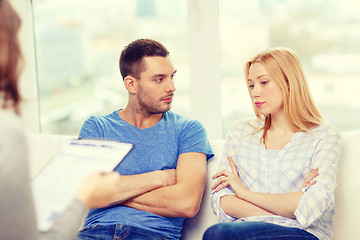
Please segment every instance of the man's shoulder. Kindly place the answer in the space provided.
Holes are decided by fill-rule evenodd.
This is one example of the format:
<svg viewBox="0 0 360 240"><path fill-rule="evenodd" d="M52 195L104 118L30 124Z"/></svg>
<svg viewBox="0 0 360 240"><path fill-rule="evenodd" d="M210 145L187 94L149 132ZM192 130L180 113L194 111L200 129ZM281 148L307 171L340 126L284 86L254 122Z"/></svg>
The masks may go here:
<svg viewBox="0 0 360 240"><path fill-rule="evenodd" d="M203 127L203 126L199 121L192 118L169 111L164 114L166 118L166 122L167 121L172 124L175 124L175 126L180 127L188 127L192 126Z"/></svg>
<svg viewBox="0 0 360 240"><path fill-rule="evenodd" d="M199 121L190 117L175 113L171 111L166 112L165 114L169 120L170 119L171 121L178 122L199 122Z"/></svg>
<svg viewBox="0 0 360 240"><path fill-rule="evenodd" d="M120 129L121 125L120 117L118 116L118 112L116 109L115 111L109 114L103 115L94 115L89 117L83 124L80 131L79 138L104 138L109 132L110 131L111 132L115 129Z"/></svg>
<svg viewBox="0 0 360 240"><path fill-rule="evenodd" d="M89 122L95 122L100 123L109 122L109 121L111 122L117 119L118 117L117 110L116 110L113 112L108 114L102 115L93 115L89 117L86 121Z"/></svg>

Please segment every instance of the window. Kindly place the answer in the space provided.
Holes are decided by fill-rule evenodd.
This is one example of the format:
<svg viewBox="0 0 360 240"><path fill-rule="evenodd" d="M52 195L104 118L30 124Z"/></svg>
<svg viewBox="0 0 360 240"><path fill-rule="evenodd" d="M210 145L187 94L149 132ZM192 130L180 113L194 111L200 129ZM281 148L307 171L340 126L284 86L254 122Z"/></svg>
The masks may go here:
<svg viewBox="0 0 360 240"><path fill-rule="evenodd" d="M69 1L33 0L34 24L35 32L41 127L43 133L68 134L77 135L84 120L91 115L109 113L118 108L124 107L127 101L127 97L118 68L118 60L120 52L128 43L138 38L153 38L159 40L169 49L172 60L178 71L176 75L176 96L173 107L175 112L199 119L206 126L210 138L224 137L231 125L236 119L254 116L243 75L244 64L250 57L263 50L271 47L282 46L291 48L298 54L302 61L313 98L324 118L342 131L360 130L360 103L357 99L357 90L360 86L360 69L358 65L360 58L360 23L359 6L355 0L320 0L306 1L284 0L145 0L128 1L108 0L99 1L91 0ZM221 129L219 134L212 131L217 128Z"/></svg>
<svg viewBox="0 0 360 240"><path fill-rule="evenodd" d="M339 1L340 0L327 1L323 0L311 1L277 0L278 1L228 0L219 2L219 22L221 58L221 73L223 118L224 134L229 129L231 124L238 118L254 116L248 92L245 84L243 71L245 62L259 52L268 48L277 46L288 47L296 51L303 63L305 72L312 96L321 113L326 120L334 125L341 131L348 131L360 128L360 103L358 99L358 90L360 86L360 31L360 23L359 6L355 0Z"/></svg>
<svg viewBox="0 0 360 240"><path fill-rule="evenodd" d="M41 129L41 133L64 134L77 135L84 120L92 115L109 113L119 108L125 107L127 100L127 92L123 86L118 64L118 60L122 49L130 42L139 38L152 38L158 40L164 44L170 52L170 56L174 65L178 71L175 78L177 90L176 95L177 100L173 106L174 111L189 116L190 106L187 25L187 10L186 1L148 0L127 1L109 0L83 0L71 1L33 0L33 4L36 50Z"/></svg>

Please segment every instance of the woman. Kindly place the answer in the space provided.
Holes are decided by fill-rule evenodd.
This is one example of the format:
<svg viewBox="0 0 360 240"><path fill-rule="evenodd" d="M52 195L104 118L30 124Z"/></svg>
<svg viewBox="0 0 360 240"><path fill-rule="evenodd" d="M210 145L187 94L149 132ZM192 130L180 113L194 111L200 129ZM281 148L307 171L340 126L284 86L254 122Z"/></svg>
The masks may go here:
<svg viewBox="0 0 360 240"><path fill-rule="evenodd" d="M31 192L26 142L18 117L19 111L19 104L21 99L18 88L19 63L21 59L21 53L17 38L18 31L20 27L20 19L7 0L0 0L0 96L2 108L0 108L0 203L0 239L39 239L40 237L44 239L73 239L86 215L89 208L106 206L113 202L114 198L119 192L119 187L120 175L114 172L109 174L95 173L87 178L79 189L75 199L65 212L58 218L56 224L47 232L40 235L37 230L35 214Z"/></svg>
<svg viewBox="0 0 360 240"><path fill-rule="evenodd" d="M157 187L175 183L174 171L157 171L151 176L149 172L142 175L148 175L148 186L141 188L136 185L143 186L143 183L136 184L138 176L120 176L117 172L105 173L95 173L86 178L77 193L72 203L56 220L53 226L46 232L38 233L30 183L26 141L18 116L19 112L19 104L21 99L18 88L19 63L21 59L21 53L17 37L20 26L20 19L7 0L0 0L0 214L0 239L22 240L49 239L53 240L57 239L65 240L74 239L89 209L103 207L124 201L143 192L149 191Z"/></svg>
<svg viewBox="0 0 360 240"><path fill-rule="evenodd" d="M245 67L245 75L250 95L252 100L256 118L251 120L240 120L233 125L228 134L224 149L224 157L221 163L220 169L225 169L212 176L215 181L213 186L212 203L213 210L221 223L212 226L204 233L204 239L331 239L332 233L332 221L334 210L334 191L336 184L336 176L338 161L340 153L340 137L338 132L331 126L323 121L311 98L300 60L292 50L282 48L273 48L260 53L248 62Z"/></svg>

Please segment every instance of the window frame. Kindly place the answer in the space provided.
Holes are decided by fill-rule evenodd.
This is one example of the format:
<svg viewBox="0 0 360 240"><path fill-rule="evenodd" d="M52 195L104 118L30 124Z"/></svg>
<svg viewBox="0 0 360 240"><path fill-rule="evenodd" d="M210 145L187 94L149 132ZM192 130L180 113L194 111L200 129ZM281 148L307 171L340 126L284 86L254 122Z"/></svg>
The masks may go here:
<svg viewBox="0 0 360 240"><path fill-rule="evenodd" d="M219 56L218 19L218 0L188 0L189 55L191 86L191 117L200 121L206 127L209 138L221 138L222 134L221 119L220 71ZM22 19L23 25L20 36L20 42L23 48L23 53L26 64L26 68L22 73L20 81L23 86L21 90L24 100L22 111L22 117L24 121L24 128L26 132L37 133L41 133L39 113L39 95L37 89L38 85L36 73L36 64L33 13L31 0L18 1L10 0L16 7Z"/></svg>

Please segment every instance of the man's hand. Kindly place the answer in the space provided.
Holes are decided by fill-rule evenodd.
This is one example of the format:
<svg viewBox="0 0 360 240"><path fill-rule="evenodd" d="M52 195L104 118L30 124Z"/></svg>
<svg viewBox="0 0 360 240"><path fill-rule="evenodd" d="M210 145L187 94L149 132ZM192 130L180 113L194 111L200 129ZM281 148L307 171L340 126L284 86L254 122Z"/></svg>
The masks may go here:
<svg viewBox="0 0 360 240"><path fill-rule="evenodd" d="M206 181L206 154L195 152L188 152L180 155L178 161L176 170L172 169L171 170L155 171L153 173L157 174L162 174L163 184L167 184L167 186L157 188L153 190L129 199L121 204L125 206L149 212L165 217L193 217L198 212L203 194Z"/></svg>
<svg viewBox="0 0 360 240"><path fill-rule="evenodd" d="M161 183L160 185L163 187L172 185L176 184L176 170L174 169L166 169L168 170L163 170L155 171L159 174L159 178Z"/></svg>

